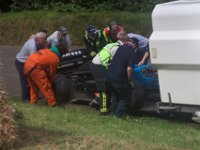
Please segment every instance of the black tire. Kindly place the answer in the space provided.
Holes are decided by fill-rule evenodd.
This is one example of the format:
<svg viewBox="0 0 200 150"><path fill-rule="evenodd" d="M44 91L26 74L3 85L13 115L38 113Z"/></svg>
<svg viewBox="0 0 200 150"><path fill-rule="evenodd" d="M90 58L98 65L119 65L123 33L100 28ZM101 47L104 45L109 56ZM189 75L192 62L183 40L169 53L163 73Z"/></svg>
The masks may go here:
<svg viewBox="0 0 200 150"><path fill-rule="evenodd" d="M53 88L54 88L54 92L56 99L56 100L58 104L65 103L69 101L70 101L72 94L72 81L71 79L67 79L64 75L60 74L58 74L55 76L55 80Z"/></svg>
<svg viewBox="0 0 200 150"><path fill-rule="evenodd" d="M130 110L130 113L134 113L140 110L142 107L144 103L145 93L145 89L136 81L134 81L134 88L132 90L132 98Z"/></svg>

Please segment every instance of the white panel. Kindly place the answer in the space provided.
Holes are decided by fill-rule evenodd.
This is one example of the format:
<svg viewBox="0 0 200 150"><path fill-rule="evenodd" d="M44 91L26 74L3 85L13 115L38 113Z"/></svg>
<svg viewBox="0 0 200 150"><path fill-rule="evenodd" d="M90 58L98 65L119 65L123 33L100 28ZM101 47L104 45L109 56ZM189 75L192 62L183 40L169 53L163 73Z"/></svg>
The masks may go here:
<svg viewBox="0 0 200 150"><path fill-rule="evenodd" d="M162 102L169 102L168 93L170 93L172 102L175 103L183 104L200 105L200 0L182 0L168 3L160 4L155 7L152 14L152 18L153 32L149 40L150 52L150 56L152 64L156 65L158 69L159 82L160 86L161 98Z"/></svg>

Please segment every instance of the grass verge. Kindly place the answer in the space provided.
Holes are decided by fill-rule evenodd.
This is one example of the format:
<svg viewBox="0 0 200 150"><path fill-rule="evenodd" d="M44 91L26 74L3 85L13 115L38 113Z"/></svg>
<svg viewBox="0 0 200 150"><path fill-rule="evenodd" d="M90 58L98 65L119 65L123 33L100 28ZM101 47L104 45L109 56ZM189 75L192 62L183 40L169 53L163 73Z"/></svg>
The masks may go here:
<svg viewBox="0 0 200 150"><path fill-rule="evenodd" d="M181 150L185 149L198 150L200 143L200 131L199 133L200 126L197 124L185 122L179 122L165 119L161 119L153 117L143 116L131 116L125 119L121 119L110 116L108 117L100 117L95 109L85 106L68 104L62 107L51 108L42 104L32 105L20 102L16 100L12 100L11 103L16 109L16 120L19 126L19 140L16 145L16 149L25 150L32 150L36 149L40 150L49 149L47 150L77 149L88 150L86 149L105 150L119 150L123 149L130 150L144 150L142 149L151 150L159 149L162 150Z"/></svg>

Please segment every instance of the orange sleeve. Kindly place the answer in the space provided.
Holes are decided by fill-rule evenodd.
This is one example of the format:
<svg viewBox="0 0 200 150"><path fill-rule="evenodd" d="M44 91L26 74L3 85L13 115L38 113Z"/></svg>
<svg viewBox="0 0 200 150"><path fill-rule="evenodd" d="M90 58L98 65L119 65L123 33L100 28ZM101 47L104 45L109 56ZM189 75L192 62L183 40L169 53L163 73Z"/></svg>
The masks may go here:
<svg viewBox="0 0 200 150"><path fill-rule="evenodd" d="M49 76L48 74L49 78L50 82L51 80L51 83L53 83L56 72L58 64L59 66L59 61L55 61L55 62L50 64L49 67Z"/></svg>

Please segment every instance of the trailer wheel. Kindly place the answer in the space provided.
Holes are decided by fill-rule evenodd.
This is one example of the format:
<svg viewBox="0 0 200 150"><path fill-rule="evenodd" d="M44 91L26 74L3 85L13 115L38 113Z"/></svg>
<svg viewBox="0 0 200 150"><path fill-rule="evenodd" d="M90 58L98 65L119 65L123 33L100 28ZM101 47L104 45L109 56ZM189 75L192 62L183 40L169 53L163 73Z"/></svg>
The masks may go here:
<svg viewBox="0 0 200 150"><path fill-rule="evenodd" d="M60 74L56 74L55 79L54 85L53 86L54 92L56 99L56 100L58 104L65 103L69 101L70 101L72 94L72 81L71 79L67 79L64 75Z"/></svg>
<svg viewBox="0 0 200 150"><path fill-rule="evenodd" d="M134 88L132 90L132 98L130 110L130 113L134 113L140 110L142 107L144 103L145 93L145 89L136 81L134 81Z"/></svg>

